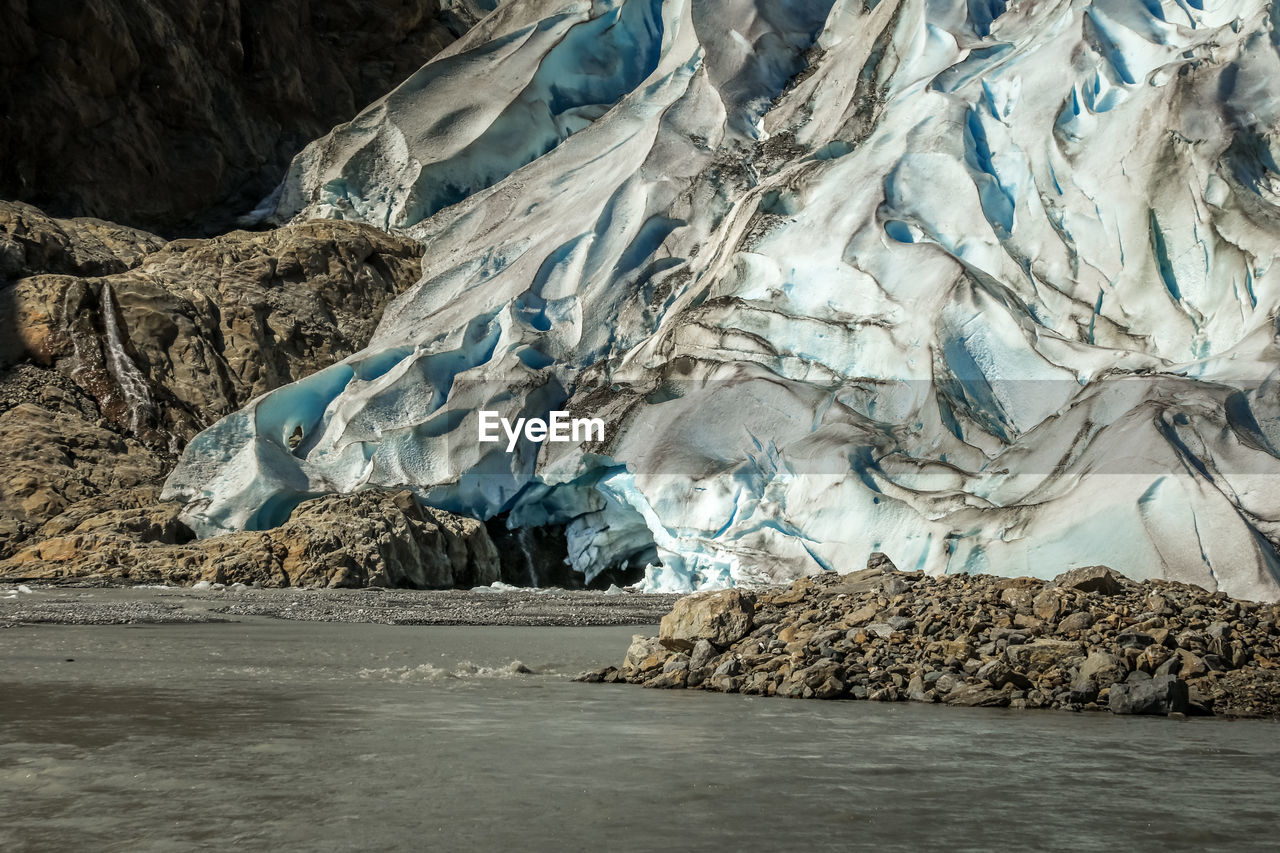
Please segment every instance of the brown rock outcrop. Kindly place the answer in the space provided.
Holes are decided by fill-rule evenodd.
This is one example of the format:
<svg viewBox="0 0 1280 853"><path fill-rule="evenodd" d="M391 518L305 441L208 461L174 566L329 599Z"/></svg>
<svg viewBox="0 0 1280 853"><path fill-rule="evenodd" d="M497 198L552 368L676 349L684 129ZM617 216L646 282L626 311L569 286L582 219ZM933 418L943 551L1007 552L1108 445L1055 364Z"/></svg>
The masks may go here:
<svg viewBox="0 0 1280 853"><path fill-rule="evenodd" d="M135 265L148 254L161 248L166 241L147 232L92 218L57 219L30 205L18 202L0 201L0 284L41 272L82 276L105 275L121 272Z"/></svg>
<svg viewBox="0 0 1280 853"><path fill-rule="evenodd" d="M51 400L51 408L25 402L0 413L0 459L4 459L4 476L0 478L0 559L11 554L21 541L76 502L107 493L117 494L123 500L123 493L149 483L157 483L166 471L162 459L134 440L93 422L70 406Z"/></svg>
<svg viewBox="0 0 1280 853"><path fill-rule="evenodd" d="M754 607L754 597L739 590L732 589L696 594L678 600L670 612L661 621L659 639L669 647L685 650L692 649L697 641L705 640L718 647L725 647L742 638L751 630Z"/></svg>
<svg viewBox="0 0 1280 853"><path fill-rule="evenodd" d="M76 581L189 584L202 581L280 587L287 586L440 588L488 584L499 579L499 557L481 522L421 506L411 493L366 492L326 496L301 503L283 526L266 531L248 532L196 541L177 518L177 504L147 503L147 490L133 492L135 506L104 509L101 501L87 500L45 524L38 535L7 560L0 561L0 579L45 582Z"/></svg>
<svg viewBox="0 0 1280 853"><path fill-rule="evenodd" d="M106 276L31 275L0 291L0 328L14 330L0 354L0 369L28 358L41 366L57 368L95 401L103 418L157 450L178 450L196 432L258 395L319 370L365 345L388 302L417 281L421 251L416 243L359 224L321 221L295 224L268 232L235 232L215 239L172 241L127 270Z"/></svg>
<svg viewBox="0 0 1280 853"><path fill-rule="evenodd" d="M157 490L177 451L201 429L260 394L321 369L364 346L389 301L417 281L421 261L418 244L363 225L338 222L300 223L268 232L235 232L215 239L165 242L153 235L92 220L55 220L28 206L0 202L0 261L22 278L0 284L0 455L7 476L0 482L0 559L15 555L32 536L44 542L60 535L40 528L77 504L81 513L106 514L138 505L132 490Z"/></svg>

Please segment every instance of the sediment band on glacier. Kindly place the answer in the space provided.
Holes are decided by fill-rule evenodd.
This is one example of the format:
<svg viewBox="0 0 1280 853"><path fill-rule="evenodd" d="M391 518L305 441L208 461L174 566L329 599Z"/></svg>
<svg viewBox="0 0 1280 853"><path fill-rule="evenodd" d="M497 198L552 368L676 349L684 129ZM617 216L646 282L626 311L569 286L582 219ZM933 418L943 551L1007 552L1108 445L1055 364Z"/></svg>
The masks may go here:
<svg viewBox="0 0 1280 853"><path fill-rule="evenodd" d="M389 95L303 152L263 215L356 219L409 232L425 245L422 280L389 309L368 348L326 370L256 400L193 440L166 488L201 535L275 525L306 495L405 484L430 505L519 526L564 525L573 567L588 579L611 567L647 565L647 590L686 590L849 570L879 550L907 569L1016 575L1105 562L1135 579L1172 578L1258 600L1280 597L1280 409L1274 399L1280 236L1279 10L1263 0L986 2L579 1L506 4ZM514 420L562 410L605 420L608 440L586 447L546 444L509 453L474 441L480 409Z"/></svg>

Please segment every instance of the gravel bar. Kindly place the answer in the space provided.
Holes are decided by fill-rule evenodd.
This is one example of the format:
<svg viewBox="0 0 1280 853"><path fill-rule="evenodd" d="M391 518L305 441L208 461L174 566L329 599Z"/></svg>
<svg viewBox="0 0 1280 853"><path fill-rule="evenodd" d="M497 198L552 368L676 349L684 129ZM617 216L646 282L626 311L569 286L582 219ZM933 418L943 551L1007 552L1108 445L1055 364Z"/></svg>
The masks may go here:
<svg viewBox="0 0 1280 853"><path fill-rule="evenodd" d="M262 589L243 587L201 590L172 587L79 587L0 584L0 627L45 624L99 625L237 622L262 619L401 625L545 626L655 625L679 596L548 589L409 590L372 588L355 590Z"/></svg>

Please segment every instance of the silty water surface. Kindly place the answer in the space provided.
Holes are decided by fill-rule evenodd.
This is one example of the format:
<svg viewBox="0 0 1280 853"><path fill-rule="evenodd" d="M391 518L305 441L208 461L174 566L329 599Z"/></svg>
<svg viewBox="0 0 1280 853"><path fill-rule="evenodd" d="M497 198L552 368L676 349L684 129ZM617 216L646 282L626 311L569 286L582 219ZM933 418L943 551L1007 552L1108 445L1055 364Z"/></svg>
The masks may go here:
<svg viewBox="0 0 1280 853"><path fill-rule="evenodd" d="M0 849L7 851L340 850L1083 850L1274 850L1280 821L1280 725L1265 722L1183 721L849 702L797 701L569 682L567 675L622 657L633 628L402 627L253 620L240 623L151 626L31 626L0 631ZM510 673L517 658L539 674Z"/></svg>

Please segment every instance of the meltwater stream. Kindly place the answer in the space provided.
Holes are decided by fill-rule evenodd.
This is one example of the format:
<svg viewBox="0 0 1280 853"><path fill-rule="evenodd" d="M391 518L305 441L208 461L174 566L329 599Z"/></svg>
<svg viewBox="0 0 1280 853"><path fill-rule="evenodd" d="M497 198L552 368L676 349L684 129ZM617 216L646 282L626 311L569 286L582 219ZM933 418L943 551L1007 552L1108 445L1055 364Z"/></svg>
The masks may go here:
<svg viewBox="0 0 1280 853"><path fill-rule="evenodd" d="M6 851L345 850L1053 850L1273 850L1280 813L1280 726L1271 723L1159 720L848 702L795 701L569 682L566 676L620 655L635 629L406 627L263 621L230 624L89 627L37 626L0 631L0 848ZM517 658L538 674L516 675L507 666Z"/></svg>

